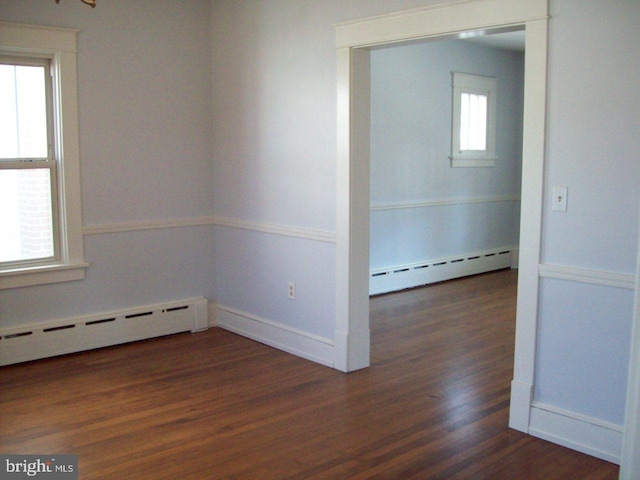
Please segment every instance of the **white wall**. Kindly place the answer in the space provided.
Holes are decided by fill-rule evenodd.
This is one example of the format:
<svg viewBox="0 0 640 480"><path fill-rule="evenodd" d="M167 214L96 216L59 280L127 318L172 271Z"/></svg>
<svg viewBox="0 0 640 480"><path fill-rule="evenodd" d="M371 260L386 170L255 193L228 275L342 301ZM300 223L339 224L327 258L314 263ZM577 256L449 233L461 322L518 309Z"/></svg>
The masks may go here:
<svg viewBox="0 0 640 480"><path fill-rule="evenodd" d="M520 192L522 149L523 78L524 54L458 41L441 41L372 50L371 55L371 198L372 206L454 200L518 196ZM419 208L399 208L371 211L371 269L385 268L461 254L519 245L519 201L475 203ZM449 157L451 153L451 75L452 71L498 78L496 141L497 162L493 168L451 168Z"/></svg>
<svg viewBox="0 0 640 480"><path fill-rule="evenodd" d="M144 224L170 220L182 220L213 214L213 165L211 159L211 45L210 4L209 0L167 1L143 0L100 0L94 9L76 0L50 1L7 0L0 3L0 20L8 22L78 28L78 50L79 107L83 221L85 226L115 226L115 233L84 236L86 259L90 264L84 281L0 291L0 327L6 327L204 295L213 299L213 227L208 226L121 233L118 227L130 222Z"/></svg>
<svg viewBox="0 0 640 480"><path fill-rule="evenodd" d="M547 192L544 213L542 264L593 270L594 275L610 273L634 275L636 262L640 168L639 154L640 150L640 98L637 80L640 76L638 25L640 21L640 6L639 2L618 0L614 2L552 1L549 46L548 142L545 187ZM539 335L535 399L540 402L620 425L623 421L633 297L633 290L544 277L541 286ZM557 185L568 186L568 213L550 212L551 188Z"/></svg>
<svg viewBox="0 0 640 480"><path fill-rule="evenodd" d="M225 227L216 228L216 280L219 304L280 327L297 329L332 341L335 324L336 135L336 63L334 22L432 3L423 1L247 1L213 1L213 67L214 129L213 146L216 174L214 185L216 216L251 225L249 229L231 232ZM297 229L319 231L333 238L333 242L310 240ZM296 228L287 235L276 235L251 229L268 230L271 226ZM288 281L296 281L297 297L294 302L287 299Z"/></svg>

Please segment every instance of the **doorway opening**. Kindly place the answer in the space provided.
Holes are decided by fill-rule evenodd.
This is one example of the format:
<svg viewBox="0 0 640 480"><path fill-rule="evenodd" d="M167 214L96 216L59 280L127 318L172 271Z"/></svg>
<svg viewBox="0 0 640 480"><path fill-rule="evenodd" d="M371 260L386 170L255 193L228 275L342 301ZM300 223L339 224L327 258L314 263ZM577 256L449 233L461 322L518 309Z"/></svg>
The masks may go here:
<svg viewBox="0 0 640 480"><path fill-rule="evenodd" d="M493 0L474 3L442 5L337 25L338 86L337 283L335 349L335 367L346 372L369 366L369 250L363 246L369 246L370 112L370 48L381 45L429 39L460 38L471 32L475 35L507 29L524 29L526 37L524 121L519 266L514 375L511 387L510 426L527 432L533 387L540 242L545 128L546 61L548 5L545 0L522 3L505 0Z"/></svg>
<svg viewBox="0 0 640 480"><path fill-rule="evenodd" d="M426 41L371 49L370 181L370 295L377 295L505 268L517 268L522 150L522 123L525 43L524 31L520 29L513 32L481 35L463 39ZM465 158L466 163L461 166L453 156L454 106L456 98L452 84L459 75L494 83L491 99L494 108L483 116L494 124L493 135L485 129L483 139L491 138L492 152L472 152L477 158Z"/></svg>

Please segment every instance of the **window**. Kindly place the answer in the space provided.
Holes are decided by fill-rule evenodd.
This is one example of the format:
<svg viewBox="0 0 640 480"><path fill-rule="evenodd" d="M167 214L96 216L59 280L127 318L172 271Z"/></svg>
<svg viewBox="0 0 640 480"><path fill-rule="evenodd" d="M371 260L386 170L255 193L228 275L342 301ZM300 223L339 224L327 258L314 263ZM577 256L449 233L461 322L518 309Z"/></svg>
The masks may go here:
<svg viewBox="0 0 640 480"><path fill-rule="evenodd" d="M453 89L452 136L451 167L486 167L495 165L495 131L497 79L454 72L452 85Z"/></svg>
<svg viewBox="0 0 640 480"><path fill-rule="evenodd" d="M84 268L80 208L76 75L76 32L64 29L4 24L0 26L0 205L0 289L80 279L84 277Z"/></svg>
<svg viewBox="0 0 640 480"><path fill-rule="evenodd" d="M52 156L50 59L0 57L0 203L3 207L0 211L0 223L2 227L0 238L0 263L11 265L29 264L34 261L55 260L59 249L55 247L54 219L57 215L57 199L54 194L56 182L56 163Z"/></svg>

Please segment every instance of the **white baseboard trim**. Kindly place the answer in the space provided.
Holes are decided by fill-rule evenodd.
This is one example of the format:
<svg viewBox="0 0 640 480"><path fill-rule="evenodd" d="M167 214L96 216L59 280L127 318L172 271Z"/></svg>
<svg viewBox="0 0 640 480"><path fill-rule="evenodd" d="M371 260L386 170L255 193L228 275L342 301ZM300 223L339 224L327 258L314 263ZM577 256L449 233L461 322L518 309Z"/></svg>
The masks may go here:
<svg viewBox="0 0 640 480"><path fill-rule="evenodd" d="M538 402L533 402L531 407L529 433L534 436L581 452L620 465L622 443L622 434L623 430L621 426L571 412Z"/></svg>
<svg viewBox="0 0 640 480"><path fill-rule="evenodd" d="M530 417L530 409L532 397L533 387L532 385L513 380L511 384L510 406L509 427L516 430L526 433L528 432Z"/></svg>
<svg viewBox="0 0 640 480"><path fill-rule="evenodd" d="M218 304L214 302L208 304L208 325L211 329L211 327L216 327L217 325L217 312Z"/></svg>
<svg viewBox="0 0 640 480"><path fill-rule="evenodd" d="M519 267L519 247L515 247L511 249L511 268L514 269L518 269Z"/></svg>
<svg viewBox="0 0 640 480"><path fill-rule="evenodd" d="M216 326L267 345L325 366L334 367L335 346L333 340L324 338L303 332L279 323L268 320L224 306L216 305L214 316Z"/></svg>

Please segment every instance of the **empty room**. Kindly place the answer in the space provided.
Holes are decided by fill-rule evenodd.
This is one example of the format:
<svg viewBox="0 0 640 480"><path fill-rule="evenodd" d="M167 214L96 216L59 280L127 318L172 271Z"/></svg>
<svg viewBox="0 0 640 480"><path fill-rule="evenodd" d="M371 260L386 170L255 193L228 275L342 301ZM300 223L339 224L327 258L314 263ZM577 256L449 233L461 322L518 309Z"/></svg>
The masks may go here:
<svg viewBox="0 0 640 480"><path fill-rule="evenodd" d="M640 4L632 0L5 0L0 3L0 428L0 466L28 465L27 457L51 461L54 455L77 459L77 478L614 478L635 479L640 468L638 270L640 150L639 42ZM480 159L458 154L492 145L455 146L455 74L497 78L497 99L510 94L522 101L513 119L498 115L494 136L513 141ZM526 50L515 55L520 73L512 94L505 71L491 71L482 52L491 47L465 39L518 32ZM471 45L466 53L452 49L431 54L426 47L449 43ZM444 234L433 244L406 241L426 237L430 228ZM442 149L427 141L429 129L441 130ZM493 94L472 91L466 99L491 99ZM434 271L445 262L452 273L445 278ZM443 108L431 106L436 94Z"/></svg>

